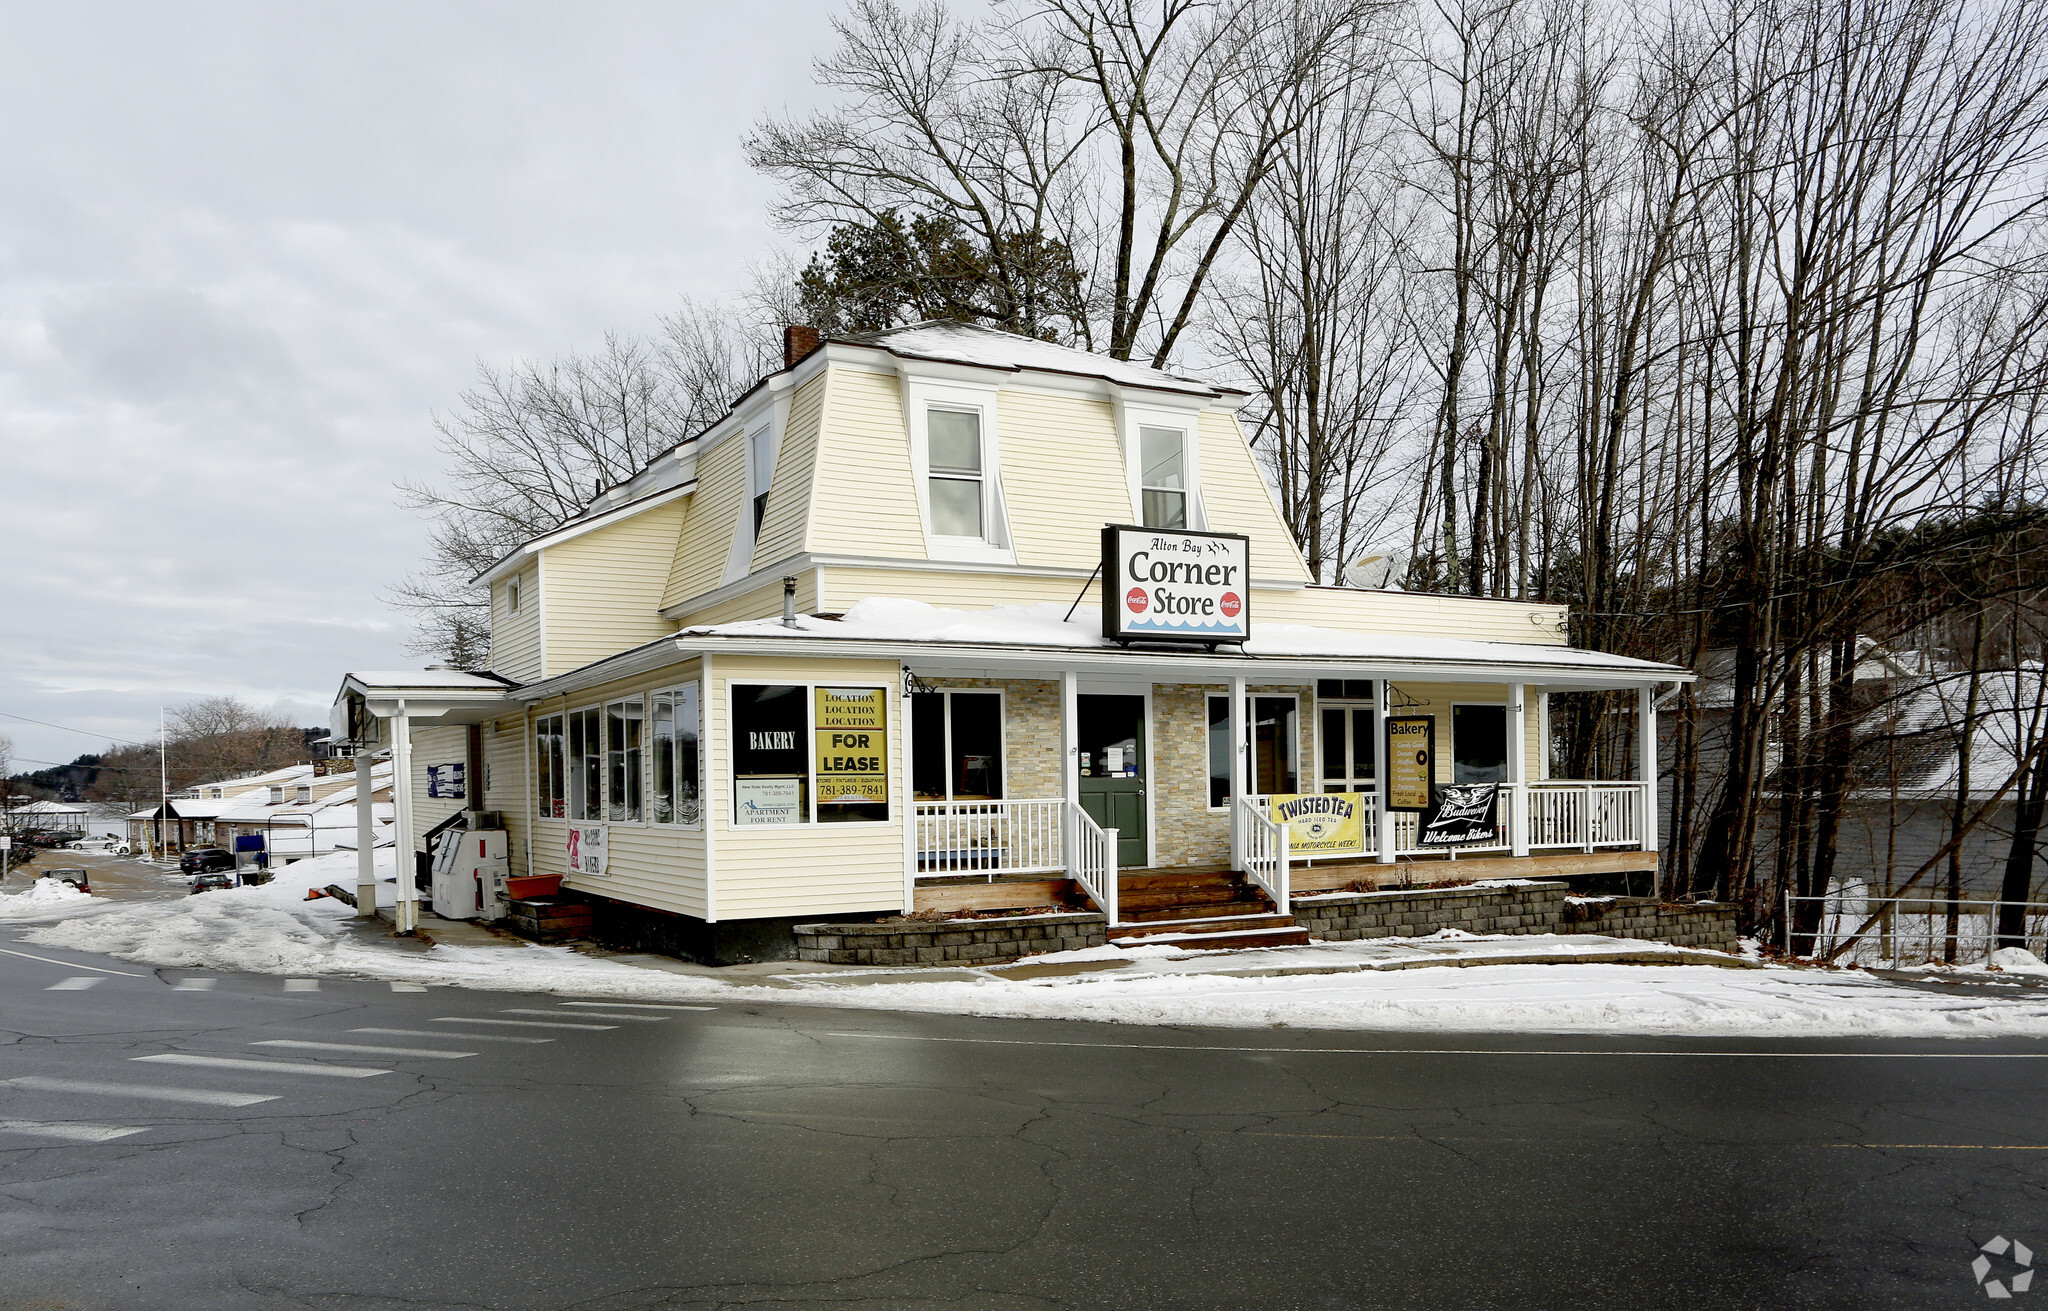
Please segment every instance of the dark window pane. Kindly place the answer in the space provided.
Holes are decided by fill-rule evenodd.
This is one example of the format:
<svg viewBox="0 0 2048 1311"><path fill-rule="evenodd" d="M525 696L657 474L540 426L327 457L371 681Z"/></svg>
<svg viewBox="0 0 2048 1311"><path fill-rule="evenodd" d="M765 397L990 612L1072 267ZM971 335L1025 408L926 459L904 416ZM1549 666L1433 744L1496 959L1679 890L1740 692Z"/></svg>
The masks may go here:
<svg viewBox="0 0 2048 1311"><path fill-rule="evenodd" d="M1296 704L1293 698L1259 697L1253 699L1252 737L1255 791L1260 794L1293 793L1298 792L1296 768Z"/></svg>
<svg viewBox="0 0 2048 1311"><path fill-rule="evenodd" d="M1454 782L1497 782L1506 780L1506 712L1504 706L1458 705L1453 707Z"/></svg>
<svg viewBox="0 0 2048 1311"><path fill-rule="evenodd" d="M1321 739L1322 773L1325 780L1342 781L1346 776L1345 726L1350 713L1344 707L1324 707L1321 712Z"/></svg>
<svg viewBox="0 0 2048 1311"><path fill-rule="evenodd" d="M1319 698L1336 699L1342 697L1344 684L1342 680L1324 679L1317 682L1317 694Z"/></svg>
<svg viewBox="0 0 2048 1311"><path fill-rule="evenodd" d="M944 719L946 697L943 693L916 693L911 697L913 789L919 799L944 799L946 794L945 724Z"/></svg>
<svg viewBox="0 0 2048 1311"><path fill-rule="evenodd" d="M953 796L966 799L993 799L1002 796L1001 697L993 693L954 693L949 696L951 715Z"/></svg>
<svg viewBox="0 0 2048 1311"><path fill-rule="evenodd" d="M808 773L809 765L808 716L803 687L790 685L733 685L732 690L732 754L736 793L745 791L750 799L780 806L787 795L794 804L794 823L809 821ZM760 790L736 786L749 779L792 779L795 788Z"/></svg>
<svg viewBox="0 0 2048 1311"><path fill-rule="evenodd" d="M1352 732L1351 773L1354 779L1370 779L1375 777L1377 729L1375 711L1363 708L1355 708L1350 711L1352 718Z"/></svg>
<svg viewBox="0 0 2048 1311"><path fill-rule="evenodd" d="M1209 806L1216 807L1227 805L1230 799L1230 776L1229 697L1212 697L1207 698L1208 716L1208 746Z"/></svg>
<svg viewBox="0 0 2048 1311"><path fill-rule="evenodd" d="M1349 699L1368 700L1374 700L1374 692L1372 680L1345 680L1343 685L1344 689L1344 696Z"/></svg>

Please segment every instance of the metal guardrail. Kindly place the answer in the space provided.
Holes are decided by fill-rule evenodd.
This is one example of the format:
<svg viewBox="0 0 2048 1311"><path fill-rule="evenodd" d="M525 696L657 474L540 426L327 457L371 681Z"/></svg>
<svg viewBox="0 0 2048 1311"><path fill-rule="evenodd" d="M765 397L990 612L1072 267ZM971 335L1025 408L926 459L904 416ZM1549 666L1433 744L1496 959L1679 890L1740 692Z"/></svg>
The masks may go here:
<svg viewBox="0 0 2048 1311"><path fill-rule="evenodd" d="M2048 903L1888 896L1863 890L1804 897L1784 895L1783 942L1789 953L1808 934L1791 932L1796 907L1819 907L1807 956L1823 959L1849 940L1872 915L1883 911L1883 917L1841 959L1864 965L1881 964L1893 966L1942 962L1946 956L1948 911L1952 904L1957 910L1956 964L1979 964L2001 946L2019 945L2039 956L2048 956ZM2020 910L2020 942L2002 942L1997 931L2000 910L2009 907Z"/></svg>

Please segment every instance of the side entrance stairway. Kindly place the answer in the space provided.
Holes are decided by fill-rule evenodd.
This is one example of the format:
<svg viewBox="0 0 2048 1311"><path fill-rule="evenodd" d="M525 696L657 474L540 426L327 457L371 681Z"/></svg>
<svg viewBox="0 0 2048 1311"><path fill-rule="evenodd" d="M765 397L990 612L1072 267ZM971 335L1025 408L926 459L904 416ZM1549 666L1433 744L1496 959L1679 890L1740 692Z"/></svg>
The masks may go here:
<svg viewBox="0 0 2048 1311"><path fill-rule="evenodd" d="M1134 873L1121 876L1117 893L1121 921L1108 929L1110 943L1127 948L1143 945L1169 945L1185 949L1227 949L1304 945L1310 940L1291 915L1279 914L1264 892L1233 870L1215 869L1152 874Z"/></svg>

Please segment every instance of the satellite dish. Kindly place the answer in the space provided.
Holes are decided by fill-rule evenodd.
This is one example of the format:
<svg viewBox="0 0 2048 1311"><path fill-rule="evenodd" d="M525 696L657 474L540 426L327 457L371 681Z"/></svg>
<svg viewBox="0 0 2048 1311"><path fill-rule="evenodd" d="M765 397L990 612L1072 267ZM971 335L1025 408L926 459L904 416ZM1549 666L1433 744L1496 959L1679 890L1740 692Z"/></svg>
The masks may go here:
<svg viewBox="0 0 2048 1311"><path fill-rule="evenodd" d="M1342 581L1349 586L1369 590L1402 590L1400 581L1407 573L1411 557L1408 549L1392 546L1368 548L1368 553L1345 567L1342 573Z"/></svg>

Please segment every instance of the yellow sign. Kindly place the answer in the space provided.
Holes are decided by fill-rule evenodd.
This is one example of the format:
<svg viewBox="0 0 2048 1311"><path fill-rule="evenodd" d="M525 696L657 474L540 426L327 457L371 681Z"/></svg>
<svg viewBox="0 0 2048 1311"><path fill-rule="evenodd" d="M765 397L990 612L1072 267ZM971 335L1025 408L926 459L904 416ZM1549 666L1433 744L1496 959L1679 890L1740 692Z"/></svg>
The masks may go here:
<svg viewBox="0 0 2048 1311"><path fill-rule="evenodd" d="M818 803L886 803L888 790L885 689L872 687L852 688L819 687L815 689L814 760Z"/></svg>
<svg viewBox="0 0 2048 1311"><path fill-rule="evenodd" d="M1363 813L1368 802L1364 793L1320 793L1316 794L1274 794L1269 797L1269 818L1288 829L1290 854L1296 856L1363 855L1364 851Z"/></svg>
<svg viewBox="0 0 2048 1311"><path fill-rule="evenodd" d="M1386 721L1388 771L1388 806L1390 810L1424 812L1430 808L1433 773L1434 716L1406 717L1389 717Z"/></svg>

